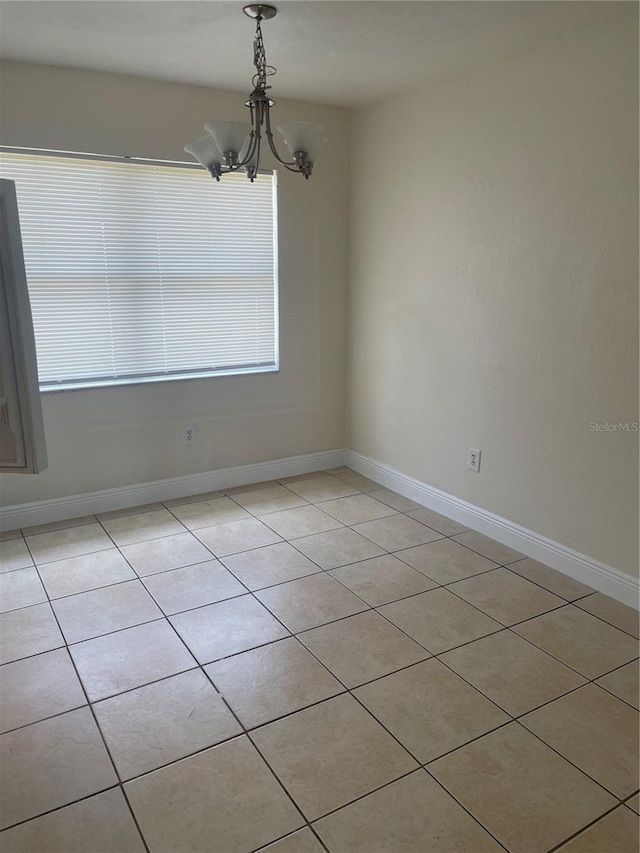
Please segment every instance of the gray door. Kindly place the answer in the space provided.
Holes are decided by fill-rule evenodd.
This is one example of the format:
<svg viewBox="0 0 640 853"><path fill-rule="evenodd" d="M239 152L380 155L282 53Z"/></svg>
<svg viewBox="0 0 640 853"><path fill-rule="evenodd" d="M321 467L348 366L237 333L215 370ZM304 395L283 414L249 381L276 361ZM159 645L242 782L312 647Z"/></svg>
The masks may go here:
<svg viewBox="0 0 640 853"><path fill-rule="evenodd" d="M15 187L15 182L4 179L0 181L0 473L37 473L47 467L46 451L40 394L38 382L36 353L32 319L24 265Z"/></svg>

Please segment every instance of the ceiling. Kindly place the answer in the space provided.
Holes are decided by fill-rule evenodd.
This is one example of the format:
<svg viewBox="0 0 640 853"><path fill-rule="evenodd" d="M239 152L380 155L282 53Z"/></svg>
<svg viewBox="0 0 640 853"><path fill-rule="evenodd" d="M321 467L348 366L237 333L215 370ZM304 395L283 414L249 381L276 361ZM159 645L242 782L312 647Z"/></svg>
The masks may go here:
<svg viewBox="0 0 640 853"><path fill-rule="evenodd" d="M278 8L277 19L263 23L268 62L280 69L273 82L275 96L353 107L454 74L482 62L517 54L583 29L626 20L633 26L638 4L631 2L568 2L527 2L464 2L402 2L334 0L271 0ZM253 23L241 13L243 2L195 2L191 0L120 0L19 2L1 0L0 5L0 54L3 58L105 71L247 92L253 71L252 54Z"/></svg>

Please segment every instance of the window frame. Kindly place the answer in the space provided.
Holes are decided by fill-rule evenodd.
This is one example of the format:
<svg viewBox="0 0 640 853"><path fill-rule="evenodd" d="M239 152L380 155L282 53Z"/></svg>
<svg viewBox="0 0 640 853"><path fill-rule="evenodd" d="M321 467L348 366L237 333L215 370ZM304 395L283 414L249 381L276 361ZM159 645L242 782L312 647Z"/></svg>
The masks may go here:
<svg viewBox="0 0 640 853"><path fill-rule="evenodd" d="M278 197L278 173L276 169L266 169L260 168L258 174L272 176L274 181L273 198L273 268L274 290L274 364L264 366L230 367L213 370L202 370L196 369L178 372L170 375L148 374L139 374L129 377L100 379L99 377L86 382L62 381L55 385L38 383L40 393L43 394L133 386L140 386L167 382L204 380L234 376L280 373L280 315ZM89 160L98 160L121 163L134 163L142 165L156 165L202 171L203 167L199 164L189 161L180 161L146 158L133 155L106 155L94 153L4 145L0 143L0 152ZM211 186L211 191L215 192L215 186Z"/></svg>

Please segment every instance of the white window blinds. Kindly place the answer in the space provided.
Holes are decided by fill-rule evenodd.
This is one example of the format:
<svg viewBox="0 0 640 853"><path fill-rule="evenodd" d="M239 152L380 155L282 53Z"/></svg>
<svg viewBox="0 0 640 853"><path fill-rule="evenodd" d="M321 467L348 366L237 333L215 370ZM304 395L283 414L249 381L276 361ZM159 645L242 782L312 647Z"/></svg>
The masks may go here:
<svg viewBox="0 0 640 853"><path fill-rule="evenodd" d="M33 316L41 388L75 387L277 368L276 194L275 175L259 175L252 185L244 174L229 175L217 184L204 170L187 166L0 151L0 175L16 181L26 271Z"/></svg>

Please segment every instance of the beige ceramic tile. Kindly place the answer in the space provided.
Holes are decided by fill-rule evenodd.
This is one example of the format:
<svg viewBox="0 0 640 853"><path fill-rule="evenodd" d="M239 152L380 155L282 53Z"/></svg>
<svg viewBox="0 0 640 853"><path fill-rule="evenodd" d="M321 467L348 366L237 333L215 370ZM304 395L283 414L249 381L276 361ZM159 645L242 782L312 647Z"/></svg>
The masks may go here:
<svg viewBox="0 0 640 853"><path fill-rule="evenodd" d="M419 770L345 807L313 825L331 853L427 853L498 853L503 849L423 770Z"/></svg>
<svg viewBox="0 0 640 853"><path fill-rule="evenodd" d="M636 814L640 814L640 794L637 794L625 802L625 805L632 809Z"/></svg>
<svg viewBox="0 0 640 853"><path fill-rule="evenodd" d="M30 555L25 542L22 538L14 538L6 541L0 541L0 572L6 572L33 566L33 561Z"/></svg>
<svg viewBox="0 0 640 853"><path fill-rule="evenodd" d="M117 778L92 715L88 707L63 714L0 736L0 754L2 766L0 777L0 828L6 827L85 797L116 784Z"/></svg>
<svg viewBox="0 0 640 853"><path fill-rule="evenodd" d="M44 603L1 614L0 615L0 664L48 651L63 646L64 641L49 603Z"/></svg>
<svg viewBox="0 0 640 853"><path fill-rule="evenodd" d="M428 762L508 722L509 716L437 660L431 659L358 688L353 693L387 729L422 763Z"/></svg>
<svg viewBox="0 0 640 853"><path fill-rule="evenodd" d="M445 536L452 536L464 532L469 529L466 526L455 521L428 508L421 508L406 513L411 517Z"/></svg>
<svg viewBox="0 0 640 853"><path fill-rule="evenodd" d="M79 527L44 533L28 537L27 542L35 560L36 564L46 563L109 549L114 547L113 542L105 532L100 524L94 523Z"/></svg>
<svg viewBox="0 0 640 853"><path fill-rule="evenodd" d="M441 538L441 534L414 520L404 515L398 514L385 518L356 525L354 530L388 551L393 551L423 544Z"/></svg>
<svg viewBox="0 0 640 853"><path fill-rule="evenodd" d="M234 500L252 514L259 515L285 510L305 505L305 500L287 488L278 484L274 484L270 487L252 491L244 491L234 495Z"/></svg>
<svg viewBox="0 0 640 853"><path fill-rule="evenodd" d="M213 554L190 533L184 533L164 537L123 547L122 553L140 576L145 576L210 560Z"/></svg>
<svg viewBox="0 0 640 853"><path fill-rule="evenodd" d="M59 649L0 666L0 732L8 731L68 711L86 704L86 699L66 649Z"/></svg>
<svg viewBox="0 0 640 853"><path fill-rule="evenodd" d="M96 517L93 515L89 515L78 518L52 522L28 527L22 529L22 533L25 537L42 533L82 526L96 522Z"/></svg>
<svg viewBox="0 0 640 853"><path fill-rule="evenodd" d="M475 531L468 531L454 537L455 541L497 563L501 565L505 565L524 558L524 555L494 540Z"/></svg>
<svg viewBox="0 0 640 853"><path fill-rule="evenodd" d="M39 573L50 598L56 598L88 591L124 581L135 579L136 575L122 555L115 549L90 554L45 564L39 567Z"/></svg>
<svg viewBox="0 0 640 853"><path fill-rule="evenodd" d="M103 526L118 546L122 546L166 536L183 533L185 528L169 511L162 507L152 511L103 521Z"/></svg>
<svg viewBox="0 0 640 853"><path fill-rule="evenodd" d="M635 637L640 639L640 629L639 625L640 613L632 607L627 606L600 593L596 593L576 602L576 606L582 609Z"/></svg>
<svg viewBox="0 0 640 853"><path fill-rule="evenodd" d="M192 503L199 503L223 497L224 496L222 491L212 491L210 492L169 499L162 502L165 507L170 508L181 506Z"/></svg>
<svg viewBox="0 0 640 853"><path fill-rule="evenodd" d="M591 588L531 558L526 558L510 565L509 569L555 594L569 601L575 600L591 593Z"/></svg>
<svg viewBox="0 0 640 853"><path fill-rule="evenodd" d="M511 715L517 716L558 697L584 684L585 679L547 654L511 632L502 631L456 649L443 655L441 660Z"/></svg>
<svg viewBox="0 0 640 853"><path fill-rule="evenodd" d="M344 565L373 557L380 556L384 553L382 549L350 529L345 528L295 540L296 548L300 550L323 569L332 569Z"/></svg>
<svg viewBox="0 0 640 853"><path fill-rule="evenodd" d="M162 509L162 504L157 502L130 507L126 507L98 514L97 517L100 522L104 521L127 517L151 512Z"/></svg>
<svg viewBox="0 0 640 853"><path fill-rule="evenodd" d="M418 765L401 746L349 695L343 695L318 704L253 731L251 736L265 758L303 812L311 821L333 810L414 769Z"/></svg>
<svg viewBox="0 0 640 853"><path fill-rule="evenodd" d="M27 822L4 832L2 836L2 853L74 853L135 853L144 853L145 849L123 795L119 789L114 788Z"/></svg>
<svg viewBox="0 0 640 853"><path fill-rule="evenodd" d="M262 516L261 520L281 536L287 539L298 538L335 529L342 527L341 523L314 506L308 505Z"/></svg>
<svg viewBox="0 0 640 853"><path fill-rule="evenodd" d="M256 849L302 826L303 820L258 753L246 737L240 737L127 783L125 789L150 850L154 853L189 853L197 851L212 853L239 853Z"/></svg>
<svg viewBox="0 0 640 853"><path fill-rule="evenodd" d="M588 678L593 679L636 658L638 654L638 645L635 639L613 627L573 606L569 605L516 626L513 630Z"/></svg>
<svg viewBox="0 0 640 853"><path fill-rule="evenodd" d="M241 520L217 525L198 530L196 535L215 556L222 557L276 543L282 541L280 536L274 533L271 529L255 518L250 517Z"/></svg>
<svg viewBox="0 0 640 853"><path fill-rule="evenodd" d="M367 605L327 574L320 573L258 591L254 595L293 633L301 631L360 612L367 609Z"/></svg>
<svg viewBox="0 0 640 853"><path fill-rule="evenodd" d="M368 492L380 489L379 484L368 478L350 469L347 468L343 470L328 471L327 473L333 473L336 478L362 492Z"/></svg>
<svg viewBox="0 0 640 853"><path fill-rule="evenodd" d="M496 564L482 556L449 539L440 539L429 543L405 550L396 551L395 556L432 579L439 584L446 584L496 568Z"/></svg>
<svg viewBox="0 0 640 853"><path fill-rule="evenodd" d="M324 474L308 479L288 483L287 487L304 499L313 503L347 496L355 494L361 490L353 487L331 475Z"/></svg>
<svg viewBox="0 0 640 853"><path fill-rule="evenodd" d="M564 600L504 568L500 568L455 583L448 587L450 591L505 625L511 625L566 604Z"/></svg>
<svg viewBox="0 0 640 853"><path fill-rule="evenodd" d="M22 534L20 529L18 528L12 530L2 531L0 533L0 543L11 540L21 538Z"/></svg>
<svg viewBox="0 0 640 853"><path fill-rule="evenodd" d="M20 569L0 574L0 613L41 603L47 600L47 596L40 580L36 568L30 568Z"/></svg>
<svg viewBox="0 0 640 853"><path fill-rule="evenodd" d="M71 644L161 618L163 614L139 580L134 580L55 600L52 605L67 643Z"/></svg>
<svg viewBox="0 0 640 853"><path fill-rule="evenodd" d="M100 727L121 779L126 780L158 768L241 733L241 728L219 695L200 669L182 673L97 703L93 707Z"/></svg>
<svg viewBox="0 0 640 853"><path fill-rule="evenodd" d="M404 513L421 508L419 504L392 491L385 488L380 488L369 492L372 497L382 502L396 510Z"/></svg>
<svg viewBox="0 0 640 853"><path fill-rule="evenodd" d="M522 724L562 755L622 800L637 790L639 773L638 758L638 712L594 684L589 684L521 718Z"/></svg>
<svg viewBox="0 0 640 853"><path fill-rule="evenodd" d="M217 688L246 727L251 728L293 712L342 692L345 688L294 638L288 638L208 665L205 669Z"/></svg>
<svg viewBox="0 0 640 853"><path fill-rule="evenodd" d="M395 510L365 494L359 494L353 496L322 502L319 507L327 513L346 525L352 525L369 521L375 520L395 514Z"/></svg>
<svg viewBox="0 0 640 853"><path fill-rule="evenodd" d="M195 667L195 661L167 621L163 619L79 643L71 647L70 651L79 674L91 702L117 694Z"/></svg>
<svg viewBox="0 0 640 853"><path fill-rule="evenodd" d="M252 596L247 595L171 616L171 621L182 638L200 663L207 663L289 636L289 632Z"/></svg>
<svg viewBox="0 0 640 853"><path fill-rule="evenodd" d="M500 630L502 626L464 602L445 589L440 588L380 607L379 612L425 647L434 655Z"/></svg>
<svg viewBox="0 0 640 853"><path fill-rule="evenodd" d="M261 849L260 853L324 853L324 849L311 830L306 827L280 840Z"/></svg>
<svg viewBox="0 0 640 853"><path fill-rule="evenodd" d="M170 615L244 594L247 589L215 559L208 562L182 568L147 577L144 582L149 591L166 614Z"/></svg>
<svg viewBox="0 0 640 853"><path fill-rule="evenodd" d="M365 683L425 659L429 655L424 649L375 612L370 611L302 633L299 638L327 668L349 688Z"/></svg>
<svg viewBox="0 0 640 853"><path fill-rule="evenodd" d="M320 568L288 543L284 542L225 557L221 560L246 587L251 590L256 590L319 572Z"/></svg>
<svg viewBox="0 0 640 853"><path fill-rule="evenodd" d="M637 817L623 807L619 807L601 819L560 848L557 853L637 853L639 846L639 830Z"/></svg>
<svg viewBox="0 0 640 853"><path fill-rule="evenodd" d="M640 706L639 665L639 661L634 661L598 679L596 683L611 693L639 710Z"/></svg>
<svg viewBox="0 0 640 853"><path fill-rule="evenodd" d="M411 568L391 555L384 555L330 571L331 575L370 605L374 607L431 589L436 585L427 577Z"/></svg>
<svg viewBox="0 0 640 853"><path fill-rule="evenodd" d="M191 530L195 530L215 525L239 520L250 517L249 513L228 497L224 496L196 503L185 504L172 508L173 514L177 516L184 525Z"/></svg>
<svg viewBox="0 0 640 853"><path fill-rule="evenodd" d="M522 727L515 721L429 764L429 772L512 853L542 853L549 850L615 805L616 800L596 784Z"/></svg>

